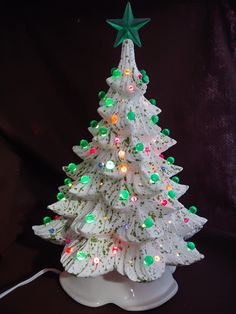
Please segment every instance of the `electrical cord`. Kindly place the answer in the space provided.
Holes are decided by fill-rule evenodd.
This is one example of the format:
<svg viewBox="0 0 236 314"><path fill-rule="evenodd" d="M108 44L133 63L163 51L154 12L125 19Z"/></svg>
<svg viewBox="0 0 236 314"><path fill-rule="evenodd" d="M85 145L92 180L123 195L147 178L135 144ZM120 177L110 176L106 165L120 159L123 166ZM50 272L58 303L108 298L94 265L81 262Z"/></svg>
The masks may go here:
<svg viewBox="0 0 236 314"><path fill-rule="evenodd" d="M35 280L35 279L48 272L52 272L58 274L59 274L62 272L58 270L53 268L46 268L44 269L43 269L38 272L31 277L21 282L9 289L0 294L0 299L4 298L7 295L16 289L29 283Z"/></svg>

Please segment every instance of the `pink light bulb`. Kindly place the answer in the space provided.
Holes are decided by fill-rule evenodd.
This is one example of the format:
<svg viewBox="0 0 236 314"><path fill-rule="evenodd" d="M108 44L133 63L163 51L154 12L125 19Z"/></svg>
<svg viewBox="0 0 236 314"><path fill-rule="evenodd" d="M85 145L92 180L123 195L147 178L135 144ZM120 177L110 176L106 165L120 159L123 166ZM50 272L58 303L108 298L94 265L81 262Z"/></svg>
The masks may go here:
<svg viewBox="0 0 236 314"><path fill-rule="evenodd" d="M96 257L93 259L94 264L98 264L100 260L98 259L100 258Z"/></svg>
<svg viewBox="0 0 236 314"><path fill-rule="evenodd" d="M118 250L118 248L119 247L116 246L112 247L112 252L114 255L117 254Z"/></svg>
<svg viewBox="0 0 236 314"><path fill-rule="evenodd" d="M136 202L138 199L136 195L133 195L131 198L132 203L133 202Z"/></svg>
<svg viewBox="0 0 236 314"><path fill-rule="evenodd" d="M121 141L119 137L115 137L114 142L116 144L120 144Z"/></svg>
<svg viewBox="0 0 236 314"><path fill-rule="evenodd" d="M135 91L134 90L134 86L133 85L129 85L128 87L128 91L131 92Z"/></svg>

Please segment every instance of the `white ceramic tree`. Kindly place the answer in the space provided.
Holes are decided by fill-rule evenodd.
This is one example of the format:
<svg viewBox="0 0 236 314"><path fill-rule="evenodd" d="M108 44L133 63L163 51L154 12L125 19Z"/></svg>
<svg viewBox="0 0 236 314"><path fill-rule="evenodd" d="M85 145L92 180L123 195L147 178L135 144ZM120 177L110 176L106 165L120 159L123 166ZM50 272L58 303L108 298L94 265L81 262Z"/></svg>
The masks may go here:
<svg viewBox="0 0 236 314"><path fill-rule="evenodd" d="M133 40L125 39L122 44L122 49L120 62L117 68L113 69L112 74L107 80L109 91L99 93L100 100L98 112L102 118L101 122L92 121L89 130L93 136L92 142L81 140L80 145L73 147L74 152L84 161L77 165L71 164L64 169L68 177L65 181L65 185L60 187L58 197L59 201L48 207L59 216L52 220L46 217L43 225L33 227L35 234L45 239L64 245L61 261L66 271L79 277L95 277L114 270L134 281L142 282L154 280L161 277L167 265L187 265L204 258L195 247L194 243L185 241L201 229L206 219L196 215L196 207L192 206L188 209L178 201L179 197L185 193L189 186L179 184L179 178L174 176L183 169L174 164L174 158L170 156L165 159L162 153L177 142L169 137L169 129L161 129L158 124L160 110L156 105L155 99L148 100L144 97L149 79L144 70L139 71L135 61Z"/></svg>

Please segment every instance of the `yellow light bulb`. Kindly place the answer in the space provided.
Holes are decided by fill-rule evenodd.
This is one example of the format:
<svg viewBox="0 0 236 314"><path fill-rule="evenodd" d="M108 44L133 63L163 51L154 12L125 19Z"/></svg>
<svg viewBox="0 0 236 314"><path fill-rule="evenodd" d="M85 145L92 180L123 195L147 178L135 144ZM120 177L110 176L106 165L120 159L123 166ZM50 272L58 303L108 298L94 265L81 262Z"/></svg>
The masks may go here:
<svg viewBox="0 0 236 314"><path fill-rule="evenodd" d="M121 150L118 152L118 155L120 160L124 160L125 158L125 151Z"/></svg>
<svg viewBox="0 0 236 314"><path fill-rule="evenodd" d="M124 71L124 75L128 75L126 76L130 75L130 69L125 69Z"/></svg>
<svg viewBox="0 0 236 314"><path fill-rule="evenodd" d="M120 171L124 173L127 172L127 165L125 164L121 164L120 167Z"/></svg>
<svg viewBox="0 0 236 314"><path fill-rule="evenodd" d="M158 262L160 261L160 257L158 256L154 256L155 261Z"/></svg>
<svg viewBox="0 0 236 314"><path fill-rule="evenodd" d="M166 185L166 190L172 190L172 186L169 184Z"/></svg>

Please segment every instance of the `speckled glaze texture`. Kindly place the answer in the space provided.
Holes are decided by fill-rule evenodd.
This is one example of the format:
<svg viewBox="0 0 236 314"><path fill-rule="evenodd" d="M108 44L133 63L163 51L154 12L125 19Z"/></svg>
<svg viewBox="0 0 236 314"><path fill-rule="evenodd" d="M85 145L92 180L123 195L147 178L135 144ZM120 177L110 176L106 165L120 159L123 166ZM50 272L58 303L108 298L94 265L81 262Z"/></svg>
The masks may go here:
<svg viewBox="0 0 236 314"><path fill-rule="evenodd" d="M186 240L199 231L207 220L190 212L179 202L179 198L187 191L188 186L174 182L171 178L183 169L179 166L170 163L160 155L177 142L173 139L161 133L161 128L156 124L150 122L151 116L160 114L161 110L156 106L151 104L144 96L147 86L140 78L141 74L136 65L133 42L129 40L125 40L122 45L121 57L118 68L123 74L126 69L130 69L130 75L123 75L118 78L110 77L106 80L109 87L105 97L114 99L114 105L110 107L104 106L104 99L100 100L98 111L102 119L96 128L89 128L93 138L86 149L77 146L73 147L74 152L83 160L72 174L65 166L64 171L72 180L72 186L62 186L58 189L65 194L65 198L49 206L59 217L44 225L33 227L35 234L45 239L64 245L61 261L66 271L80 277L95 277L116 270L133 281L143 282L154 280L161 277L167 265L188 265L197 261L204 257L196 248L192 250L188 249ZM120 199L120 192L125 189L129 192L129 200ZM151 173L158 173L160 179L155 183L149 181ZM154 225L149 228L145 227L144 220L149 217L153 220ZM152 256L155 261L149 266L144 263L145 256ZM136 152L134 148L138 143L144 143L145 150ZM86 252L87 256L83 259L77 259L75 254L79 251ZM80 178L84 175L90 176L90 182L86 184L81 183ZM92 214L95 219L93 223L84 222L87 214ZM115 163L115 168L107 169L104 165L110 160ZM126 114L131 111L135 113L135 120L128 120ZM108 132L104 137L98 132L101 127L107 128ZM120 170L120 165L125 163L128 170L124 174ZM118 119L115 124L111 123L111 115L117 115ZM172 198L168 196L169 189L175 191L176 197ZM120 158L119 151L125 151L124 157ZM129 90L130 84L134 89L131 93ZM161 200L167 200L167 204L163 205ZM48 230L54 230L53 234ZM93 147L94 153L90 152Z"/></svg>

